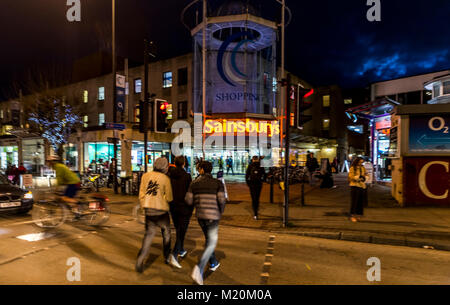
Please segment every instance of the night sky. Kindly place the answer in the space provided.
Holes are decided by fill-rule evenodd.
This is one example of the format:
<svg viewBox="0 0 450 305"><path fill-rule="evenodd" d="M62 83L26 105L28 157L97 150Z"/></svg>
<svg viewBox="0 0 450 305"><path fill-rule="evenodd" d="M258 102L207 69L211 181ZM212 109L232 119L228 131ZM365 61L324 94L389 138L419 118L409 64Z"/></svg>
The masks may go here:
<svg viewBox="0 0 450 305"><path fill-rule="evenodd" d="M287 37L286 68L314 85L338 84L344 87L360 87L376 81L429 72L450 69L450 0L381 0L383 21L371 23L366 19L367 0L285 0L293 14L293 19L286 31ZM66 0L2 0L0 12L1 45L0 50L0 99L7 97L12 93L10 83L14 80L21 80L28 71L35 71L49 66L68 67L74 59L102 50L110 48L111 24L111 0L82 0L82 23L69 23L66 18ZM166 58L190 52L192 47L190 34L180 21L180 12L191 0L117 0L117 39L118 55L129 58L136 62L142 61L142 42L145 35L158 44L159 58ZM263 12L273 15L276 4L274 0L260 0ZM210 0L213 6L223 1Z"/></svg>

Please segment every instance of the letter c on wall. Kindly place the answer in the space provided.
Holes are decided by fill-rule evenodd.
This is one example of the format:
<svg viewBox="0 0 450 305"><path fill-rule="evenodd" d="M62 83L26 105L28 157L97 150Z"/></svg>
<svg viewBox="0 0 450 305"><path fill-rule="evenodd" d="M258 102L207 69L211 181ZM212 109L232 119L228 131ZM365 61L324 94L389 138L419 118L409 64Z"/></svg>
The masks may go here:
<svg viewBox="0 0 450 305"><path fill-rule="evenodd" d="M429 168L433 165L440 165L444 166L447 172L449 172L449 162L433 161L435 162L430 162L425 165L421 170L419 174L419 185L420 189L424 194L426 196L432 199L440 200L445 199L448 197L449 191L448 189L442 196L440 196L436 195L430 192L430 191L427 186L426 179L426 175L428 171Z"/></svg>

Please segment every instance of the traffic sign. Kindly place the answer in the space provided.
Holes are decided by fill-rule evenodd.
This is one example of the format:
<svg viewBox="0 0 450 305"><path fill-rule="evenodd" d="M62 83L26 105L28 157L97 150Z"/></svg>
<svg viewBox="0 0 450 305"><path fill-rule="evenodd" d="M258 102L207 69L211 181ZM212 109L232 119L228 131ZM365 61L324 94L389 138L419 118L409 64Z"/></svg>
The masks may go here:
<svg viewBox="0 0 450 305"><path fill-rule="evenodd" d="M122 130L126 129L126 126L124 124L110 123L105 123L105 128L107 129Z"/></svg>

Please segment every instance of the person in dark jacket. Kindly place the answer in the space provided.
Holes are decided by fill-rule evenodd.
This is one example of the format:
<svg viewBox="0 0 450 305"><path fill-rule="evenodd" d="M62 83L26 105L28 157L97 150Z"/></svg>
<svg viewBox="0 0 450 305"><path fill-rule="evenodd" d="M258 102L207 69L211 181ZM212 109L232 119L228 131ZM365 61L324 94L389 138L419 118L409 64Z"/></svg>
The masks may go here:
<svg viewBox="0 0 450 305"><path fill-rule="evenodd" d="M169 171L169 175L171 182L173 193L173 201L169 203L172 220L176 230L176 242L173 251L173 255L177 260L178 264L178 255L182 258L186 256L187 252L184 248L184 240L193 211L193 206L186 205L185 198L186 194L192 181L191 176L184 170L185 164L185 159L182 155L175 158L175 167L171 167Z"/></svg>
<svg viewBox="0 0 450 305"><path fill-rule="evenodd" d="M214 271L218 268L220 264L217 260L215 254L215 250L218 239L218 231L220 218L224 211L226 202L223 183L218 180L213 178L211 174L212 170L212 163L203 160L199 165L199 172L200 176L192 182L186 195L185 200L190 205L194 205L196 209L196 214L200 226L205 236L205 249L200 260L193 270L191 276L198 285L203 285L203 271L208 261L210 264L210 270Z"/></svg>
<svg viewBox="0 0 450 305"><path fill-rule="evenodd" d="M252 158L252 163L248 167L246 173L246 182L250 190L252 201L252 205L254 213L254 219L257 220L258 218L259 205L259 201L264 179L265 173L264 168L261 167L260 163L260 159L257 155Z"/></svg>
<svg viewBox="0 0 450 305"><path fill-rule="evenodd" d="M307 159L306 168L307 166L309 177L309 181L311 186L315 185L314 184L314 175L315 171L319 168L319 165L317 159L315 158L313 153L310 153Z"/></svg>

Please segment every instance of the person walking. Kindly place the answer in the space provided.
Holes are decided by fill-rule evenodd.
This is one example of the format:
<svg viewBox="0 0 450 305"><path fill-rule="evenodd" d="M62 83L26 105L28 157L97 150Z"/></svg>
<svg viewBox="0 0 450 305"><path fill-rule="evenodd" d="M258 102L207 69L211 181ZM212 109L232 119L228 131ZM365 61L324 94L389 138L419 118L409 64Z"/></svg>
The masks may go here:
<svg viewBox="0 0 450 305"><path fill-rule="evenodd" d="M359 157L353 161L349 170L348 178L351 189L351 200L350 219L352 222L356 222L360 220L363 215L364 203L364 197L365 193L367 176L366 171L363 165L363 159Z"/></svg>
<svg viewBox="0 0 450 305"><path fill-rule="evenodd" d="M191 183L185 199L187 204L195 206L198 222L205 236L205 249L199 261L194 268L191 275L192 279L199 285L203 285L203 271L209 261L211 271L215 271L220 265L215 255L215 250L218 240L219 221L224 211L226 202L223 184L218 180L213 178L211 174L212 170L212 163L204 161L199 164L199 172L200 176Z"/></svg>
<svg viewBox="0 0 450 305"><path fill-rule="evenodd" d="M262 188L265 175L264 167L263 169L260 164L260 159L257 155L252 158L252 163L248 167L246 173L246 182L250 190L252 200L252 204L254 215L254 219L256 220L258 219L259 203L260 196Z"/></svg>
<svg viewBox="0 0 450 305"><path fill-rule="evenodd" d="M232 175L234 175L233 164L233 160L231 156L230 155L226 161L227 173L228 176L230 169L232 173Z"/></svg>
<svg viewBox="0 0 450 305"><path fill-rule="evenodd" d="M144 269L144 262L150 251L151 244L156 232L157 227L161 229L163 240L163 251L165 262L179 268L170 250L171 238L170 225L169 206L168 202L173 201L172 189L170 179L166 174L168 170L169 164L166 158L162 157L155 160L153 171L145 173L142 177L139 194L139 199L141 207L145 209L145 234L143 239L142 246L138 254L135 268L137 272L142 273Z"/></svg>
<svg viewBox="0 0 450 305"><path fill-rule="evenodd" d="M319 168L319 165L317 159L315 158L313 153L310 153L307 160L306 166L308 170L309 178L310 185L313 186L314 184L314 175L315 171Z"/></svg>
<svg viewBox="0 0 450 305"><path fill-rule="evenodd" d="M173 194L173 201L169 202L170 212L176 231L176 241L172 253L175 260L174 263L178 268L182 268L178 261L178 255L182 258L186 257L187 252L184 248L184 241L185 237L193 211L193 206L186 205L185 198L186 194L192 181L191 176L184 170L185 164L185 160L184 156L179 156L174 159L175 167L171 167L169 171L169 175L171 182L172 190L176 190Z"/></svg>

